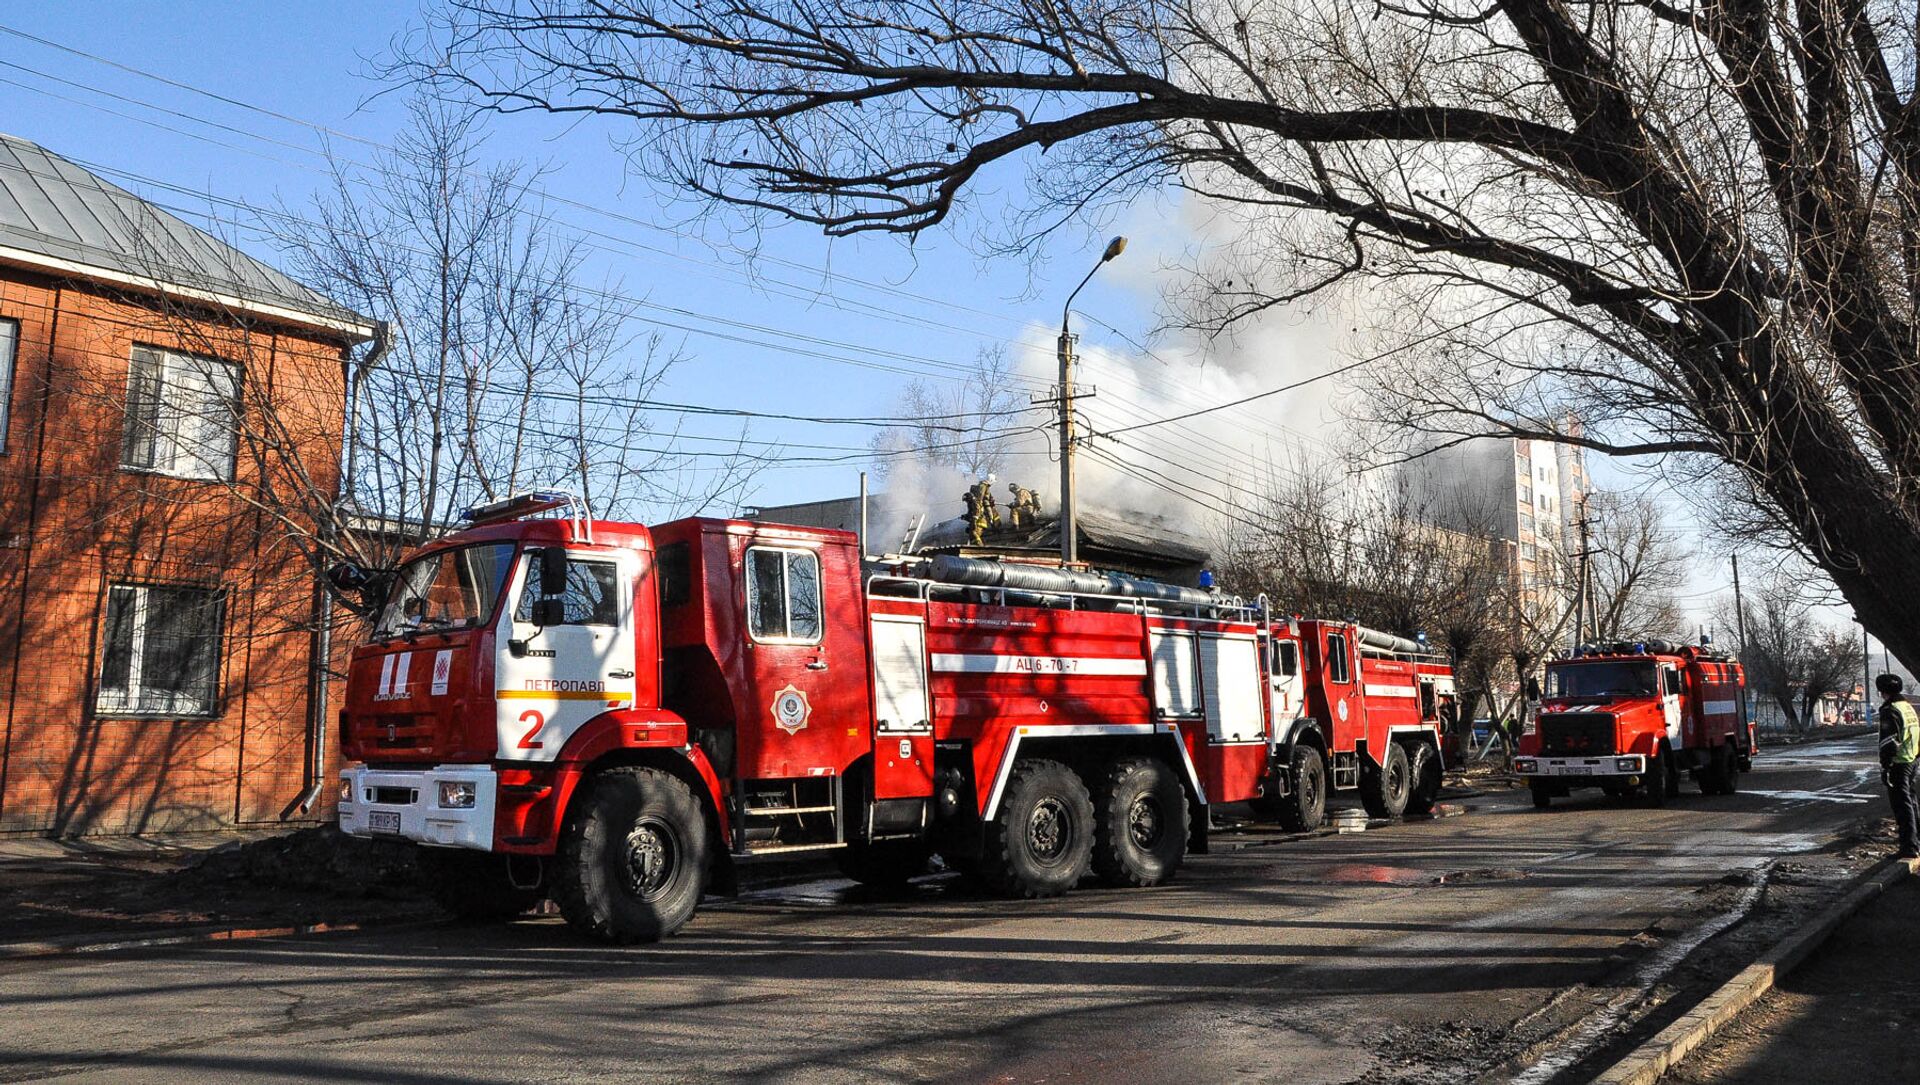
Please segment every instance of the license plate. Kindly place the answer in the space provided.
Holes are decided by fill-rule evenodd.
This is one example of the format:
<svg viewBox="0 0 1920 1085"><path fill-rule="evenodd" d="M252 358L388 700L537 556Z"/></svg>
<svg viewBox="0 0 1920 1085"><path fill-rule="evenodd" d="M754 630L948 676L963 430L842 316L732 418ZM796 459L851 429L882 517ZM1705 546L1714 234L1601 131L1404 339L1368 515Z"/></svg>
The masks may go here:
<svg viewBox="0 0 1920 1085"><path fill-rule="evenodd" d="M1565 766L1560 769L1560 773L1566 775L1591 775L1595 772L1591 767L1581 766Z"/></svg>
<svg viewBox="0 0 1920 1085"><path fill-rule="evenodd" d="M381 811L375 810L368 812L368 823L370 831L380 833L400 834L401 830L401 814L396 811Z"/></svg>

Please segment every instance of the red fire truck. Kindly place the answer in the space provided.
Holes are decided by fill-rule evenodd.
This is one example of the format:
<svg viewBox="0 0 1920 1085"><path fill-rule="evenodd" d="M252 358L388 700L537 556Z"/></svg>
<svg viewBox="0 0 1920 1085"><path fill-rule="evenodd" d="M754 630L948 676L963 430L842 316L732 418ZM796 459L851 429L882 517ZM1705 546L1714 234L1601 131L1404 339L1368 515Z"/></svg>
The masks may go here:
<svg viewBox="0 0 1920 1085"><path fill-rule="evenodd" d="M1751 770L1757 737L1744 711L1744 671L1736 660L1705 648L1651 640L1587 646L1548 664L1543 701L1535 721L1524 726L1514 764L1515 772L1527 779L1535 807L1545 807L1574 788L1596 786L1615 797L1637 793L1655 806L1679 794L1681 772L1689 773L1704 794L1732 794L1737 790L1738 773Z"/></svg>
<svg viewBox="0 0 1920 1085"><path fill-rule="evenodd" d="M1347 623L1297 619L1273 630L1276 699L1273 707L1275 771L1271 805L1283 826L1297 831L1319 825L1331 793L1356 790L1366 811L1374 817L1397 817L1406 812L1425 815L1434 809L1442 783L1441 735L1455 708L1456 692L1451 668L1423 643ZM1309 677L1302 683L1286 682L1298 672Z"/></svg>
<svg viewBox="0 0 1920 1085"><path fill-rule="evenodd" d="M1369 806L1429 805L1437 784L1439 670L1374 646L1351 624L1269 621L1259 605L1128 577L952 557L867 565L852 534L702 517L655 526L534 515L565 506L564 495L533 494L472 511L473 526L427 545L389 578L369 642L353 652L340 736L346 756L338 819L347 833L394 835L421 843L449 904L468 915L512 915L550 895L575 928L615 942L661 938L687 921L709 883L728 884L739 861L831 849L851 876L874 882L905 880L936 854L1010 896L1057 895L1091 872L1110 885L1147 886L1169 878L1189 850L1205 851L1212 805L1301 795L1317 784L1306 749L1330 758L1335 787L1373 786ZM366 574L343 569L336 583L360 583ZM1294 803L1317 824L1317 800Z"/></svg>

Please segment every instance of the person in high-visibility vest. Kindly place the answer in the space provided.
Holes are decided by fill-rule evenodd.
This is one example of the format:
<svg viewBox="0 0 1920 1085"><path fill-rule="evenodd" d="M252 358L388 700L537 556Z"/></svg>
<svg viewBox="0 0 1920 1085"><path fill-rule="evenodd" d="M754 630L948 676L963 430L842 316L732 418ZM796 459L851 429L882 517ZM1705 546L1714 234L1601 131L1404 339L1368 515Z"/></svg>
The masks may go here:
<svg viewBox="0 0 1920 1085"><path fill-rule="evenodd" d="M1916 773L1920 766L1920 711L1903 696L1903 680L1895 674L1880 674L1874 684L1882 696L1879 753L1899 840L1899 856L1906 859L1920 858L1920 805L1916 805Z"/></svg>

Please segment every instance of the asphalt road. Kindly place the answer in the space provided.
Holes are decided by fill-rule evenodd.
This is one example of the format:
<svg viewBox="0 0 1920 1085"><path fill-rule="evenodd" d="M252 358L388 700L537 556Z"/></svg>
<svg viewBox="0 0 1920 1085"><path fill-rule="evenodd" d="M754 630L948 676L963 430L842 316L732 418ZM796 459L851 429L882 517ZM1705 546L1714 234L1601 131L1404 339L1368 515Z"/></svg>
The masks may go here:
<svg viewBox="0 0 1920 1085"><path fill-rule="evenodd" d="M1616 805L1591 792L1536 813L1521 791L1474 797L1465 816L1382 827L1359 835L1228 834L1214 854L1191 858L1175 884L1148 892L1087 889L1050 902L1004 903L937 879L890 897L824 881L710 903L683 934L659 946L617 950L581 942L553 918L495 927L424 926L362 933L206 944L140 955L14 964L0 970L0 1080L381 1082L405 1085L482 1081L1243 1081L1465 1081L1515 1057L1546 1057L1522 1078L1542 1081L1588 1040L1607 1037L1624 996L1656 982L1699 941L1738 919L1760 894L1755 874L1782 857L1817 854L1843 828L1880 809L1872 754L1865 738L1766 755L1737 797L1684 796L1662 811Z"/></svg>

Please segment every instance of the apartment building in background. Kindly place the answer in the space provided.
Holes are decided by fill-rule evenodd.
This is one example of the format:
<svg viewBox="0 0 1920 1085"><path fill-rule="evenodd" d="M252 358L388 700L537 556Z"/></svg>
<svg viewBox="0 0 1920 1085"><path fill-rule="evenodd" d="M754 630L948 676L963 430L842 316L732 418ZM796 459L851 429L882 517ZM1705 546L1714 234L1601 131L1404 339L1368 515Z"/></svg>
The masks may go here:
<svg viewBox="0 0 1920 1085"><path fill-rule="evenodd" d="M1563 443L1528 439L1484 438L1437 451L1414 461L1409 470L1428 517L1441 526L1457 531L1503 540L1510 544L1517 605L1537 620L1558 615L1572 604L1580 543L1579 525L1591 487L1582 449ZM1571 432L1578 434L1578 421L1570 421Z"/></svg>
<svg viewBox="0 0 1920 1085"><path fill-rule="evenodd" d="M73 834L205 829L277 820L307 786L324 752L313 741L326 705L314 630L331 613L307 559L271 508L296 473L307 498L336 495L349 351L374 336L374 325L167 211L30 142L0 135L0 833Z"/></svg>

